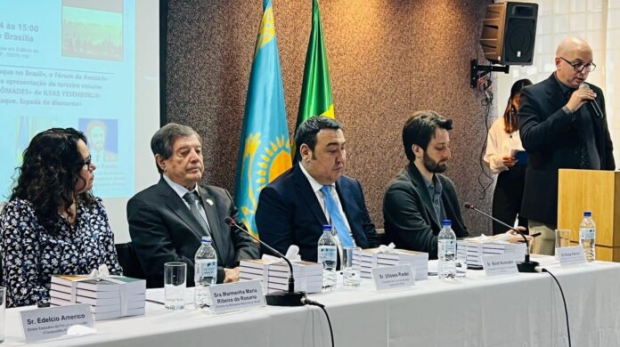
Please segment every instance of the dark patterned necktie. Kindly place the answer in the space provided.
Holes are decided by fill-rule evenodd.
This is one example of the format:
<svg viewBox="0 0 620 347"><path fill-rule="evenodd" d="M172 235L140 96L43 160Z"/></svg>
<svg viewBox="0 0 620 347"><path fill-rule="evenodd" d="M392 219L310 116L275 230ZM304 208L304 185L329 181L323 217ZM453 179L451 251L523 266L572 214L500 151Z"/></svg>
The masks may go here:
<svg viewBox="0 0 620 347"><path fill-rule="evenodd" d="M199 210L199 205L200 201L197 191L187 192L182 198L189 204L191 213L194 217L199 223L205 231L207 236L211 236L210 228L206 220L201 214Z"/></svg>
<svg viewBox="0 0 620 347"><path fill-rule="evenodd" d="M587 144L585 143L586 139L581 138L581 141L578 149L579 159L579 169L588 169L590 166L590 161L588 153ZM584 114L580 112L581 108L575 112L581 113L576 117L579 117L578 121L581 125L580 128L584 127L582 123L590 120L584 118ZM571 98L572 94L577 90L571 87L565 94L567 98L567 102ZM582 108L586 106L584 105Z"/></svg>

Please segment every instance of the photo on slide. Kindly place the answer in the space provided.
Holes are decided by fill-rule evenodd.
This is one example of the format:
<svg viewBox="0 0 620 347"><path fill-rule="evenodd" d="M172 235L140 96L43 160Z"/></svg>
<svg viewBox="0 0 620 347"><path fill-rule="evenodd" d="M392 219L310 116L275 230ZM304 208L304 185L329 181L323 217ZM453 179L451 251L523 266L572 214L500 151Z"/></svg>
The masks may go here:
<svg viewBox="0 0 620 347"><path fill-rule="evenodd" d="M66 57L72 57L102 60L123 61L124 57L123 26L124 21L123 14L123 0L63 0L62 5L62 55Z"/></svg>
<svg viewBox="0 0 620 347"><path fill-rule="evenodd" d="M118 121L115 119L79 119L78 122L79 129L86 135L90 151L92 162L98 165L100 164L116 162L118 161Z"/></svg>

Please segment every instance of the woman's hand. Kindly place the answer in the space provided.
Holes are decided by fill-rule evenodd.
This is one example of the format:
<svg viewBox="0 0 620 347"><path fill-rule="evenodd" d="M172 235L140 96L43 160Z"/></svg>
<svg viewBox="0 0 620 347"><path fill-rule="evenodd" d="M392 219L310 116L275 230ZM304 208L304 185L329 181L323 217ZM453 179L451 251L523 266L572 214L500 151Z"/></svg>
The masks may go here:
<svg viewBox="0 0 620 347"><path fill-rule="evenodd" d="M512 168L517 162L518 161L514 158L509 156L504 156L502 159L503 164L508 168Z"/></svg>

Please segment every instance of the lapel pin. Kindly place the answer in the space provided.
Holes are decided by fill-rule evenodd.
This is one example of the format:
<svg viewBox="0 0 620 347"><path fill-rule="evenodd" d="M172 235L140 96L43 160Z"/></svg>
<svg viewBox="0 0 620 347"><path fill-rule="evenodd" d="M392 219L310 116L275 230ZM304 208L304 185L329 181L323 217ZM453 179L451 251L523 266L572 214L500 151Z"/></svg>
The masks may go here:
<svg viewBox="0 0 620 347"><path fill-rule="evenodd" d="M209 199L206 200L208 204L212 206L213 204L213 200Z"/></svg>

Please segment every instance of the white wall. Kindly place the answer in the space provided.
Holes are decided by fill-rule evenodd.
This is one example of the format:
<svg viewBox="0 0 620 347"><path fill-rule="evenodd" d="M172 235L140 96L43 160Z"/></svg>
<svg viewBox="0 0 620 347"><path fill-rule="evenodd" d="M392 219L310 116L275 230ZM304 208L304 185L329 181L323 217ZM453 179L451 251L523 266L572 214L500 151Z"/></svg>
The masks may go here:
<svg viewBox="0 0 620 347"><path fill-rule="evenodd" d="M571 36L578 36L587 40L593 48L594 62L597 66L596 70L589 75L588 82L596 85L603 89L605 96L607 113L612 139L615 145L614 155L617 161L620 160L620 121L616 119L620 114L620 39L620 0L519 0L539 4L539 8L534 60L534 64L530 66L511 66L509 74L494 73L494 82L498 85L498 90L495 100L499 115L503 114L513 82L522 78L527 78L536 83L548 78L555 69L554 61L556 48L562 39Z"/></svg>

